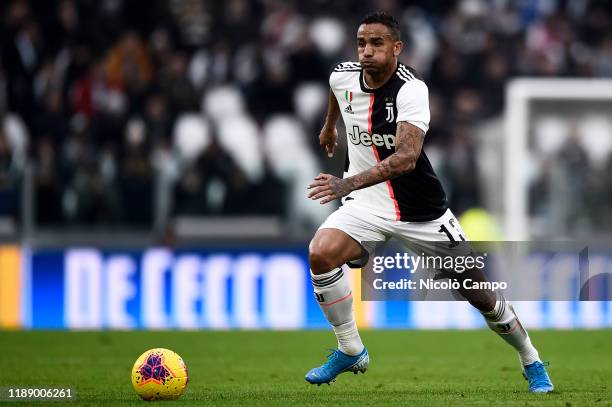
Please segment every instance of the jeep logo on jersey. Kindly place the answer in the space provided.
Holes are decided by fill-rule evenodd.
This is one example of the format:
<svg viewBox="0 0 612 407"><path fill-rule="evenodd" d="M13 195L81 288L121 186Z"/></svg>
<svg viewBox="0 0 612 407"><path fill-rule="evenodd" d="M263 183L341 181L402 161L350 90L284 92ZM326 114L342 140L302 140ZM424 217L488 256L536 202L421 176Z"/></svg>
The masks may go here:
<svg viewBox="0 0 612 407"><path fill-rule="evenodd" d="M395 146L393 134L371 134L366 131L360 131L359 126L354 125L353 128L353 133L347 133L351 142L356 145L362 144L367 147L374 145L378 147L385 146L388 150Z"/></svg>

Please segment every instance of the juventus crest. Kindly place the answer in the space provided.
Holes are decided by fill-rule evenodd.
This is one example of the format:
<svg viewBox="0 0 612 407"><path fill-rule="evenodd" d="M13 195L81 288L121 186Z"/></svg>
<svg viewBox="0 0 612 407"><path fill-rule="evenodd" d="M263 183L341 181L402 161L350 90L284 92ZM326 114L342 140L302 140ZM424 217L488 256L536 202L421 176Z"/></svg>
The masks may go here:
<svg viewBox="0 0 612 407"><path fill-rule="evenodd" d="M394 120L394 112L393 103L391 102L387 102L386 105L386 109L387 113L386 120L387 122L392 123Z"/></svg>

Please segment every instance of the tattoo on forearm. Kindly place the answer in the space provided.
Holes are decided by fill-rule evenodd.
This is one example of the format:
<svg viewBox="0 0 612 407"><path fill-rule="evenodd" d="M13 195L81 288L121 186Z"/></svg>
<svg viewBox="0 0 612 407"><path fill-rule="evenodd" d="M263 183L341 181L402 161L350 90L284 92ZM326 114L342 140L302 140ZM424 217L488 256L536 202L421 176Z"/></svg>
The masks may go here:
<svg viewBox="0 0 612 407"><path fill-rule="evenodd" d="M346 186L350 191L365 188L396 177L406 173L412 171L421 152L424 136L424 131L407 122L399 122L397 126L395 142L395 152L384 160L380 162L375 166L369 169L343 180Z"/></svg>
<svg viewBox="0 0 612 407"><path fill-rule="evenodd" d="M349 179L334 178L329 181L330 186L334 192L336 196L341 197L348 195L352 190L354 190L355 189L351 188L351 184L346 182Z"/></svg>

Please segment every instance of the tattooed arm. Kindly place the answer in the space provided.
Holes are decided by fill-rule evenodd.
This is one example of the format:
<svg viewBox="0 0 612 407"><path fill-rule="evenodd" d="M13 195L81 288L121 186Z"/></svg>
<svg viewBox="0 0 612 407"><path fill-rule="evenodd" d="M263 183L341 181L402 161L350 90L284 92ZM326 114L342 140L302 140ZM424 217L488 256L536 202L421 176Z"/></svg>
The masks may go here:
<svg viewBox="0 0 612 407"><path fill-rule="evenodd" d="M409 172L413 170L421 151L424 139L424 131L406 121L398 122L395 140L395 152L375 166L348 178L341 179L328 174L319 174L309 186L310 191L308 197L314 200L321 199L320 203L324 204L347 195L352 191L368 187L388 180Z"/></svg>

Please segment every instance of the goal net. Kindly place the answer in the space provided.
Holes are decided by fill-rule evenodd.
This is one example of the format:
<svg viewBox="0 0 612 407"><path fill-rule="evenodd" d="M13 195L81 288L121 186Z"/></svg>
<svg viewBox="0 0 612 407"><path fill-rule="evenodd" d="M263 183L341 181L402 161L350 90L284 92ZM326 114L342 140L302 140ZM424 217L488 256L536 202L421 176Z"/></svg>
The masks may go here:
<svg viewBox="0 0 612 407"><path fill-rule="evenodd" d="M503 166L503 216L505 235L508 240L557 239L582 237L587 238L602 236L608 239L612 236L612 80L600 79L528 79L515 79L507 85L506 100Z"/></svg>

